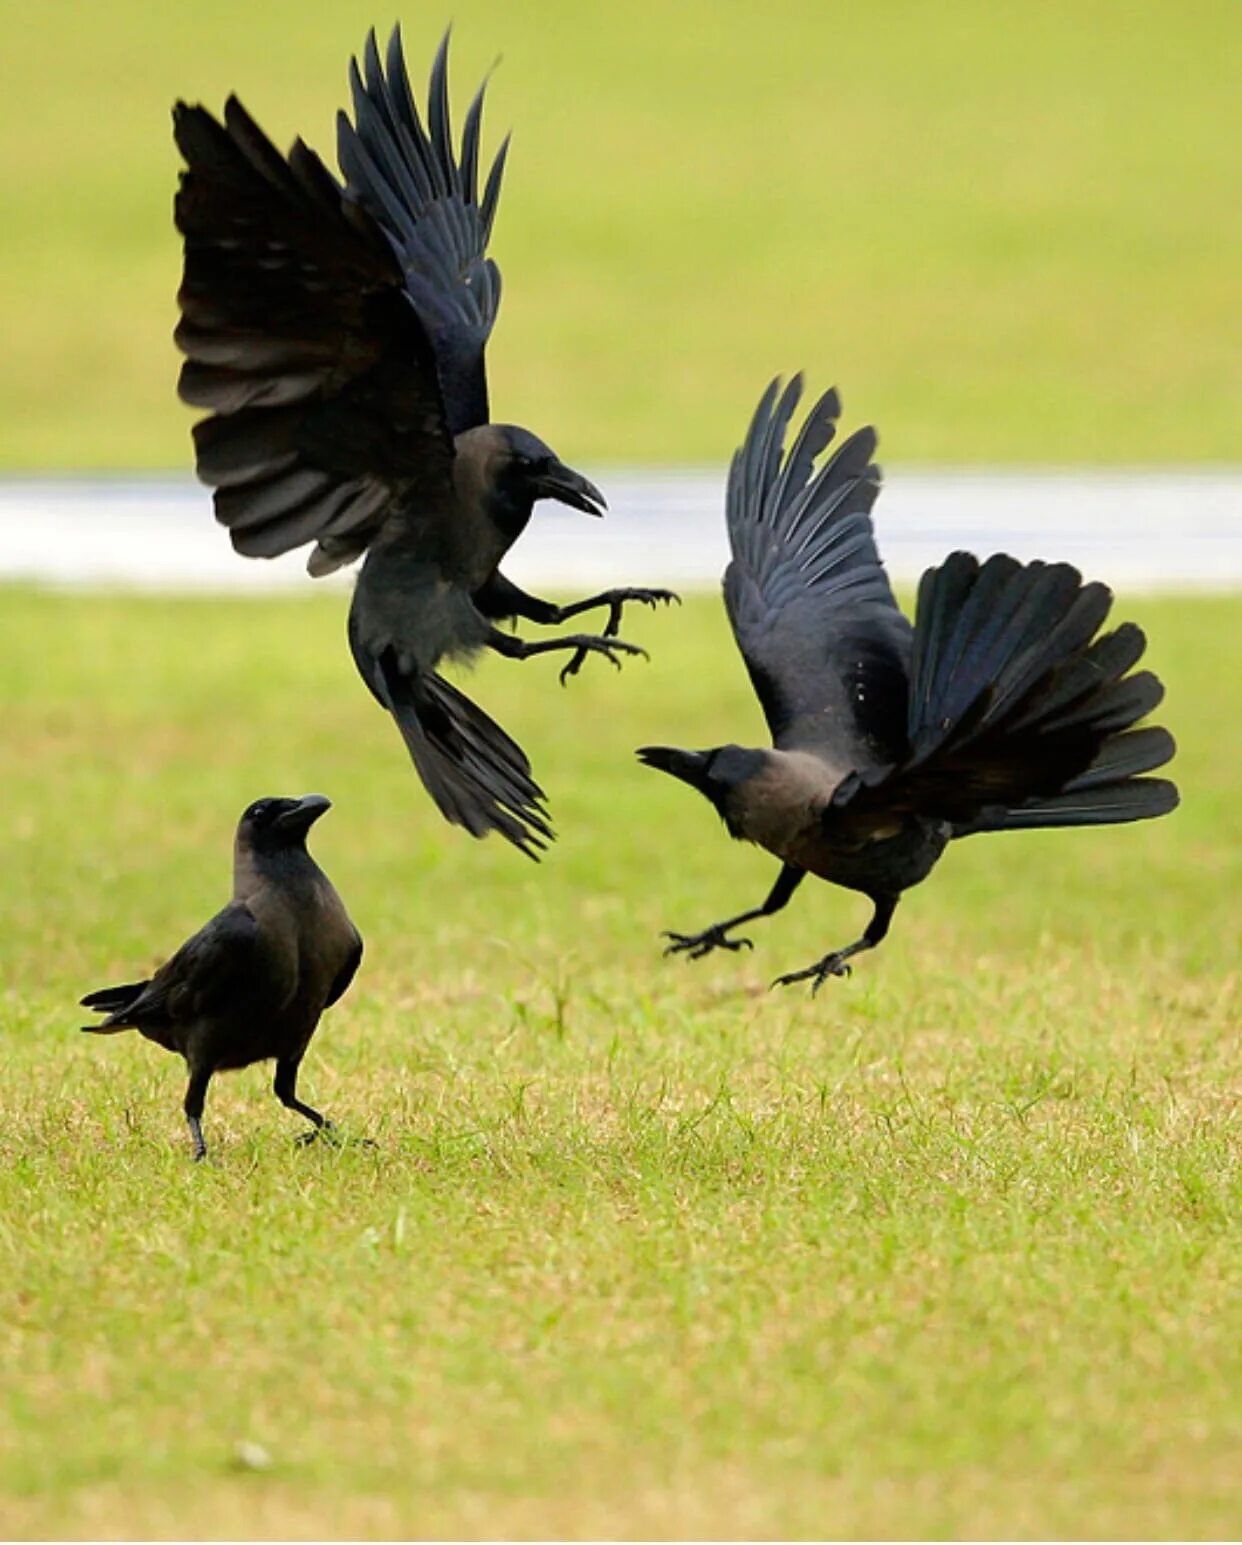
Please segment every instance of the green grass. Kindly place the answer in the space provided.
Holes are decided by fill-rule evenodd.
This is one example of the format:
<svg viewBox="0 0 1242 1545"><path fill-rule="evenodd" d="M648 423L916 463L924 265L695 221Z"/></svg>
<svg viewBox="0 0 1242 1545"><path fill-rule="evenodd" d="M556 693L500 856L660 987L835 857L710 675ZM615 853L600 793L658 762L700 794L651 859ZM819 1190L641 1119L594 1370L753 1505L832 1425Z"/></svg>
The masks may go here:
<svg viewBox="0 0 1242 1545"><path fill-rule="evenodd" d="M758 716L713 600L633 623L653 663L592 669L562 694L552 664L484 666L472 688L529 747L563 835L542 867L441 825L346 658L341 597L251 601L131 600L0 591L0 776L6 816L0 851L0 1533L24 1536L644 1535L1235 1536L1242 1527L1236 1468L1242 1413L1237 1087L1242 681L1212 663L1242 624L1242 599L1127 601L1167 682L1184 804L1173 818L1130 830L988 838L962 845L900 910L890 942L815 999L764 984L851 936L867 912L861 899L816 885L756 934L755 953L692 965L660 958L657 930L703 924L762 895L773 862L726 840L706 805L631 760L639 742L757 737ZM371 1147L300 1150L260 1068L218 1079L208 1103L209 1164L190 1164L179 1063L136 1037L101 1041L77 1034L81 992L151 967L226 896L232 822L251 797L316 788L338 802L313 843L368 940L361 975L311 1047L304 1092ZM244 1445L261 1445L271 1466L247 1470Z"/></svg>
<svg viewBox="0 0 1242 1545"><path fill-rule="evenodd" d="M488 143L511 125L516 139L494 244L507 293L491 356L495 411L540 429L570 461L720 460L731 450L766 379L801 365L843 387L852 414L881 424L887 454L900 460L1102 462L1237 458L1242 399L1237 272L1242 268L1242 205L1235 193L1242 106L1235 79L1242 15L1234 0L954 0L837 5L818 0L633 0L625 6L583 6L572 0L455 0L451 6L406 8L407 44L419 80L445 19L456 18L457 108L498 52ZM333 112L346 100L346 64L373 19L385 29L395 13L345 0L216 0L156 7L142 0L0 0L0 20L13 44L0 125L4 369L0 373L0 467L189 465L188 414L175 402L171 333L180 260L169 213L177 168L167 113L178 95L219 106L233 88L283 144L300 131L331 157Z"/></svg>

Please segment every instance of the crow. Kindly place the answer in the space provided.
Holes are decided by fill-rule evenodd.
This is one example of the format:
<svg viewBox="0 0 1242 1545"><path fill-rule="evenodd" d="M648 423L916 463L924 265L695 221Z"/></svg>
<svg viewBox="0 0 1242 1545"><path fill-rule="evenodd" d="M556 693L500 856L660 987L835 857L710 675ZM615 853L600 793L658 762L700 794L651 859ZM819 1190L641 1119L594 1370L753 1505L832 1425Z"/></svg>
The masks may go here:
<svg viewBox="0 0 1242 1545"><path fill-rule="evenodd" d="M331 882L306 851L309 827L331 807L327 798L314 794L299 798L263 798L247 807L237 829L234 850L234 899L176 952L149 980L93 991L80 1003L107 1015L101 1023L82 1027L87 1033L111 1034L130 1029L184 1057L190 1077L183 1105L198 1161L207 1153L200 1123L207 1089L213 1073L275 1058L274 1091L282 1104L306 1117L314 1127L301 1141L309 1141L332 1124L296 1096L299 1066L324 1010L336 1003L354 980L364 946Z"/></svg>
<svg viewBox="0 0 1242 1545"><path fill-rule="evenodd" d="M479 161L483 87L467 110L459 151L454 145L448 108L447 33L431 67L426 129L410 90L399 31L394 29L383 69L373 31L351 73L354 121L341 113L337 137L344 187L301 140L283 157L232 95L220 123L201 106L175 105L173 132L184 161L174 213L185 247L176 341L185 356L178 384L183 401L211 412L193 429L198 476L214 490L215 512L241 555L268 558L313 542L308 571L320 577L366 554L349 613L348 639L357 668L375 698L394 718L417 770L443 816L478 837L497 830L532 858L552 839L544 797L518 744L435 669L443 659L468 661L485 647L516 660L560 649L572 652L562 683L594 652L613 662L645 652L615 637L626 601L652 605L677 599L666 589L614 589L565 606L527 594L498 569L542 498L599 516L605 503L597 488L526 428L490 422L484 352L500 300L500 274L486 254L507 151L505 140L481 183ZM610 609L603 635L575 633L531 643L496 625L517 618L551 626L598 607Z"/></svg>
<svg viewBox="0 0 1242 1545"><path fill-rule="evenodd" d="M651 746L638 750L640 760L695 787L713 804L732 837L756 842L783 865L764 903L694 934L670 932L667 952L697 957L752 945L732 930L783 909L808 873L866 895L875 911L861 938L772 985L847 975L849 958L884 939L902 892L927 877L951 840L976 833L1117 823L1162 816L1178 804L1178 789L1167 779L1143 777L1174 756L1174 740L1163 727L1132 728L1163 699L1163 686L1150 671L1133 672L1147 641L1133 623L1100 634L1113 598L1103 583L1086 583L1071 565L956 552L921 577L913 627L898 608L878 554L870 513L881 484L874 429L856 431L816 470L816 461L834 439L841 408L833 389L808 413L787 457L784 440L802 393L801 376L782 390L779 378L768 387L731 466L725 500L732 558L724 577L724 605L774 742L772 750L728 745L700 751Z"/></svg>

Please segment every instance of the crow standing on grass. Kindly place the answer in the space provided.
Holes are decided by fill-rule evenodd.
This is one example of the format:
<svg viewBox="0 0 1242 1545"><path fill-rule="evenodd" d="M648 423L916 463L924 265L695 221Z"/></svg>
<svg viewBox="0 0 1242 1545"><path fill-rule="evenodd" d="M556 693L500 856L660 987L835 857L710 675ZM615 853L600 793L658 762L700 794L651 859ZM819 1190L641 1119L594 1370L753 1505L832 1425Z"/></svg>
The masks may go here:
<svg viewBox="0 0 1242 1545"><path fill-rule="evenodd" d="M306 1142L331 1123L296 1096L298 1069L323 1012L346 992L360 963L364 946L335 889L305 848L308 829L331 805L322 795L263 799L251 805L242 816L235 838L233 900L180 948L150 980L104 989L84 997L82 1005L107 1014L100 1024L82 1028L89 1033L110 1034L131 1028L184 1058L190 1075L184 1106L198 1161L207 1153L200 1125L207 1087L215 1072L276 1058L274 1089L282 1103L314 1123Z"/></svg>
<svg viewBox="0 0 1242 1545"><path fill-rule="evenodd" d="M773 985L846 975L850 956L881 943L903 891L928 876L950 840L975 833L1126 822L1164 815L1179 802L1174 783L1145 775L1171 760L1175 743L1163 727L1133 728L1164 696L1151 671L1132 671L1146 648L1144 634L1131 623L1101 634L1112 593L1066 565L954 553L921 579L913 628L897 607L876 548L870 513L881 484L873 429L856 432L816 472L815 461L833 439L841 404L832 390L811 409L787 457L784 440L802 392L797 376L781 393L779 380L768 387L730 470L726 515L733 557L724 578L725 607L774 740L771 750L728 745L703 752L648 746L637 753L643 761L694 786L712 802L733 837L756 842L783 862L764 904L694 934L671 933L669 950L698 958L717 948L736 950L751 943L731 930L784 908L807 873L867 895L875 911L861 938Z"/></svg>
<svg viewBox="0 0 1242 1545"><path fill-rule="evenodd" d="M539 499L554 499L596 516L605 503L596 488L526 429L490 423L484 352L499 302L500 274L485 253L499 194L507 140L479 184L482 87L468 109L458 151L449 126L446 34L432 66L425 127L410 90L398 31L393 31L384 70L371 34L361 71L352 65L354 122L340 114L338 133L344 190L300 139L284 158L232 96L220 123L201 107L176 105L175 139L186 162L174 211L185 249L177 343L187 357L179 380L182 399L212 412L195 427L198 476L215 489L215 509L240 554L267 558L313 542L309 571L318 577L366 554L349 615L349 641L358 669L376 699L395 718L416 768L443 815L478 837L497 830L531 857L553 837L526 755L503 730L435 670L443 658L466 660L485 647L517 660L555 650L572 650L562 681L592 652L611 660L643 652L615 637L624 603L674 600L662 590L617 589L562 607L525 593L498 570ZM551 625L604 605L610 610L604 635L575 634L530 643L495 625L506 618Z"/></svg>

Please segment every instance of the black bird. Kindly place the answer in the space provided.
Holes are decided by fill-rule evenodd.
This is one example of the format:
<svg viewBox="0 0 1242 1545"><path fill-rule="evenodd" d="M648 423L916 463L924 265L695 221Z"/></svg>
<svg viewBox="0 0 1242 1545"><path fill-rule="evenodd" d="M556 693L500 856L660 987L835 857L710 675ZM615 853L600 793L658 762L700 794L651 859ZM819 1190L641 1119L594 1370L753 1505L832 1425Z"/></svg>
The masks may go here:
<svg viewBox="0 0 1242 1545"><path fill-rule="evenodd" d="M486 254L508 145L504 142L482 185L478 171L483 88L467 110L459 152L453 145L448 106L447 33L432 65L426 130L410 91L398 30L393 32L384 71L371 33L361 73L351 66L355 122L339 115L339 156L346 180L344 189L300 139L284 158L232 96L220 124L203 107L175 106L174 133L185 162L174 211L185 249L176 342L186 355L178 389L186 402L212 411L194 429L198 476L215 489L215 510L240 554L267 558L313 542L309 572L321 576L366 554L349 615L349 641L357 667L374 696L395 719L420 776L444 816L479 837L494 829L532 856L552 838L542 795L523 752L503 730L435 670L442 659L467 660L486 646L514 659L569 649L562 682L594 651L611 660L644 652L615 637L624 603L675 600L670 591L622 588L561 607L528 594L501 574L498 566L543 498L599 516L605 502L596 488L524 428L490 423L484 352L499 302L500 274ZM604 605L610 609L604 635L574 634L530 643L496 626L507 618L554 624Z"/></svg>
<svg viewBox="0 0 1242 1545"><path fill-rule="evenodd" d="M1145 650L1145 635L1129 622L1100 634L1113 597L1070 566L956 552L921 578L913 628L898 608L876 548L870 512L880 488L874 429L862 428L815 471L815 461L833 440L841 403L831 390L811 409L787 457L783 442L801 395L800 376L781 392L779 379L768 388L731 466L726 503L732 558L724 577L725 608L773 737L773 749L640 749L639 759L692 785L712 802L733 837L757 842L784 865L764 904L694 934L669 933L669 952L699 958L718 948L736 950L752 942L730 931L783 909L807 873L867 895L875 911L861 938L772 985L846 975L849 958L883 940L902 892L927 877L951 839L982 832L1125 822L1164 815L1179 802L1173 782L1141 776L1171 760L1175 742L1163 727L1132 728L1164 695L1151 671L1131 672Z"/></svg>
<svg viewBox="0 0 1242 1545"><path fill-rule="evenodd" d="M200 1123L207 1089L214 1072L276 1058L274 1090L281 1102L314 1123L304 1142L332 1124L295 1094L300 1064L324 1010L336 1003L348 988L360 963L364 946L331 882L306 851L308 829L331 805L325 797L313 794L300 798L264 798L251 805L242 815L234 843L234 898L168 960L151 979L93 992L80 1002L107 1015L100 1024L81 1027L89 1033L110 1034L131 1029L184 1058L190 1077L183 1105L198 1161L207 1154Z"/></svg>

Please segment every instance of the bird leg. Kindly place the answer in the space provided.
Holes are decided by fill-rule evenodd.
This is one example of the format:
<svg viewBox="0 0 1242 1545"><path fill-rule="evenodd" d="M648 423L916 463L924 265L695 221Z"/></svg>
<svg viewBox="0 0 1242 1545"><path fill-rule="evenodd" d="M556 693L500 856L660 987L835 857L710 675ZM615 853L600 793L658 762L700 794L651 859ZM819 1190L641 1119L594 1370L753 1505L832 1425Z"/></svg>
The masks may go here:
<svg viewBox="0 0 1242 1545"><path fill-rule="evenodd" d="M574 633L561 638L531 642L493 628L486 639L487 644L501 654L509 658L524 659L552 651L569 649L583 653L600 653L619 670L621 662L617 655L629 655L647 657L647 651L618 638Z"/></svg>
<svg viewBox="0 0 1242 1545"><path fill-rule="evenodd" d="M568 605L557 607L559 614L555 621L562 622L582 613L605 605L609 606L609 616L603 631L603 638L614 638L619 633L624 605L628 602L646 605L653 608L659 604L681 603L680 595L667 589L630 588L610 590ZM587 656L587 651L580 648L560 673L560 684L565 685L568 678L578 673Z"/></svg>
<svg viewBox="0 0 1242 1545"><path fill-rule="evenodd" d="M680 597L671 591L663 589L629 588L609 590L576 602L562 605L528 594L497 570L473 595L474 603L483 616L491 619L522 618L543 626L559 625L580 614L602 606L609 606L609 616L601 637L605 641L614 641L619 631L624 603L633 602L653 607L661 603L680 602ZM614 664L618 663L608 651L580 636L574 636L566 640L551 641L550 648L574 647L573 659L561 670L560 679L563 686L570 675L577 675L589 652L603 652ZM623 652L634 652L634 646L617 644ZM507 651L493 640L489 640L493 647Z"/></svg>
<svg viewBox="0 0 1242 1545"><path fill-rule="evenodd" d="M824 981L831 976L844 977L850 974L849 958L860 952L871 949L878 945L886 935L899 897L870 897L876 910L862 937L842 949L831 952L810 967L778 977L770 986L789 985L805 980L812 980L812 992L816 994Z"/></svg>
<svg viewBox="0 0 1242 1545"><path fill-rule="evenodd" d="M319 1112L296 1097L296 1086L300 1062L283 1060L277 1062L273 1085L275 1094L284 1106L299 1113L313 1123L313 1130L300 1136L296 1141L304 1145L314 1141L323 1133L330 1133L333 1129L332 1123Z"/></svg>
<svg viewBox="0 0 1242 1545"><path fill-rule="evenodd" d="M753 948L753 942L748 938L731 939L727 937L729 930L754 919L772 915L788 904L806 872L787 863L782 868L770 893L761 906L714 925L697 934L688 935L667 931L662 935L672 941L663 953L667 956L678 953L687 953L692 960L701 958L717 948L738 951L744 948Z"/></svg>
<svg viewBox="0 0 1242 1545"><path fill-rule="evenodd" d="M184 1113L190 1130L194 1146L193 1160L198 1163L206 1157L207 1149L201 1127L201 1118L203 1113L206 1093L212 1074L210 1069L192 1069L183 1104Z"/></svg>

